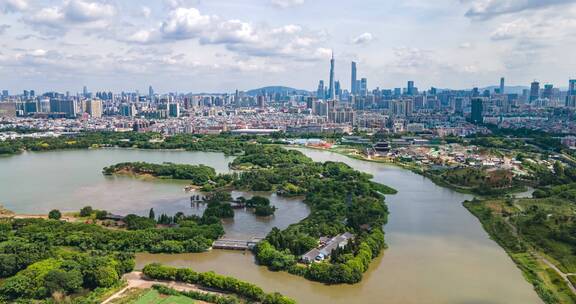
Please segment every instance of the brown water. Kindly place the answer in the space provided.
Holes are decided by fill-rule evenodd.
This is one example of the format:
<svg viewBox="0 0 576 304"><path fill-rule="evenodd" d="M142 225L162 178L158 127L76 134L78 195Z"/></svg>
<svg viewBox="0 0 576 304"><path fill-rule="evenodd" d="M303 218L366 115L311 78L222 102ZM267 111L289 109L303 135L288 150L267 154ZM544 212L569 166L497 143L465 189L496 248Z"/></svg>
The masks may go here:
<svg viewBox="0 0 576 304"><path fill-rule="evenodd" d="M362 282L356 285L328 286L283 273L274 273L256 265L251 254L216 250L203 254L161 255L140 254L137 258L138 268L150 262L158 262L205 271L211 270L255 283L268 291L278 291L296 299L301 303L454 303L458 304L503 303L542 303L504 251L489 239L478 221L462 207L461 202L471 197L437 186L425 178L400 168L350 159L337 154L308 150L302 150L317 161L343 161L357 169L373 174L375 180L389 185L399 190L399 194L386 197L391 212L389 223L385 226L386 240L390 248L372 263ZM106 178L100 174L102 167L122 161L174 162L196 164L201 163L214 167L220 172L228 171L227 164L231 159L216 153L121 150L87 150L40 153L28 153L11 157L0 158L0 203L17 212L44 213L53 208L76 210L87 204L121 214L130 213L147 214L149 208L154 208L157 214L164 212L201 213L190 206L189 197L181 190L184 184L159 180L149 181L123 177ZM309 209L297 200L287 200L272 196L272 202L280 208L274 218L259 219L243 211L237 211L234 221L225 225L228 236L264 235L273 226L284 227L305 217Z"/></svg>
<svg viewBox="0 0 576 304"><path fill-rule="evenodd" d="M8 157L0 157L0 204L18 213L47 213L52 209L59 209L63 211L76 211L87 205L114 213L124 215L131 213L147 215L150 208L154 208L156 215L164 213L172 215L178 212L201 215L205 207L194 207L190 202L190 194L183 191L187 182L156 179L143 179L119 176L104 176L101 172L104 167L121 162L141 161L155 163L167 162L193 164L205 164L215 168L220 173L229 171L228 164L234 158L226 157L220 153L136 150L119 149L105 149L101 150L83 150L33 153L29 153ZM274 226L283 228L308 216L309 208L298 199L288 199L265 193L257 193L268 198L278 209L274 217L259 217L245 210L236 210L234 219L226 220L224 226L228 237L242 237L265 236ZM233 196L250 197L256 193L234 192Z"/></svg>
<svg viewBox="0 0 576 304"><path fill-rule="evenodd" d="M387 242L390 248L380 257L374 261L361 283L354 285L328 286L283 273L269 272L266 268L255 265L250 254L216 250L204 254L160 255L140 254L137 258L137 268L152 262L159 262L181 267L191 267L198 271L214 271L252 282L269 291L277 291L294 298L300 303L391 303L395 304L436 303L475 304L542 303L533 290L531 285L524 280L521 273L501 248L488 237L477 220L462 207L461 202L471 197L437 186L428 180L409 171L394 167L350 159L337 154L310 150L301 150L317 161L343 161L357 169L373 174L375 180L390 185L400 191L397 195L386 197L391 213L389 222L385 227Z"/></svg>

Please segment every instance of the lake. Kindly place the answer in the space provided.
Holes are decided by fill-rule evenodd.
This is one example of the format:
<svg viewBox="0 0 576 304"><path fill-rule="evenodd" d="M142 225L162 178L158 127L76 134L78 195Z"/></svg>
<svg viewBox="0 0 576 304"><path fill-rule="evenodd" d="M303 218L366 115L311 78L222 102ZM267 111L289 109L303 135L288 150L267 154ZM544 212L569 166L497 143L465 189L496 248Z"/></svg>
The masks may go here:
<svg viewBox="0 0 576 304"><path fill-rule="evenodd" d="M504 251L485 232L476 218L460 204L471 197L436 185L426 178L397 167L351 159L341 155L323 151L301 150L316 161L343 161L358 170L372 174L374 180L391 186L400 192L396 195L389 195L386 200L390 210L389 223L385 226L386 238L389 248L372 263L362 282L355 285L328 286L284 273L275 273L255 264L250 253L215 250L198 254L165 255L137 254L137 268L154 261L194 269L198 271L214 271L254 283L269 291L277 291L295 299L300 303L446 303L467 304L542 303L531 286ZM189 195L183 192L184 183L161 180L145 180L126 177L106 177L101 174L102 167L125 161L167 162L208 165L220 172L227 172L230 158L218 153L150 151L111 149L36 153L26 153L16 156L0 158L0 202L8 208L20 213L45 213L54 208L65 210L79 210L84 204L121 214L134 213L144 215L153 207L157 215L164 212L170 214L180 211L190 214L199 214L203 211L190 206ZM305 217L310 210L297 199L284 199L271 195L272 201L279 209L273 218L258 218L246 211L237 211L234 221L225 223L226 234L233 237L265 235L273 226L284 227ZM233 193L248 196L253 193Z"/></svg>

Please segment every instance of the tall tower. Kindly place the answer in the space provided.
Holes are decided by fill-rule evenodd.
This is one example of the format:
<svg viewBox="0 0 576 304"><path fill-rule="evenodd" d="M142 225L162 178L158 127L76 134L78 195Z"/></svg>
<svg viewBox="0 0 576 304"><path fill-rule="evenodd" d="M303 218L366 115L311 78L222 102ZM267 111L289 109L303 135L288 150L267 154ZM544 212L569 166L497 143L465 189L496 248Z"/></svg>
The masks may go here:
<svg viewBox="0 0 576 304"><path fill-rule="evenodd" d="M334 58L334 54L332 51L332 57L330 63L331 67L330 69L329 86L328 99L334 99L335 97L334 77L335 62Z"/></svg>
<svg viewBox="0 0 576 304"><path fill-rule="evenodd" d="M357 63L353 61L352 60L351 67L351 93L352 95L356 95L358 94L357 83Z"/></svg>
<svg viewBox="0 0 576 304"><path fill-rule="evenodd" d="M500 80L500 94L505 94L505 79L503 76Z"/></svg>
<svg viewBox="0 0 576 304"><path fill-rule="evenodd" d="M539 82L535 81L531 83L530 94L529 99L530 103L531 103L537 100L540 96L540 86Z"/></svg>
<svg viewBox="0 0 576 304"><path fill-rule="evenodd" d="M477 124L481 124L483 121L483 99L478 97L472 99L471 104L471 119L472 123Z"/></svg>
<svg viewBox="0 0 576 304"><path fill-rule="evenodd" d="M408 81L407 86L407 95L411 96L415 95L414 88L415 88L414 83L414 81Z"/></svg>

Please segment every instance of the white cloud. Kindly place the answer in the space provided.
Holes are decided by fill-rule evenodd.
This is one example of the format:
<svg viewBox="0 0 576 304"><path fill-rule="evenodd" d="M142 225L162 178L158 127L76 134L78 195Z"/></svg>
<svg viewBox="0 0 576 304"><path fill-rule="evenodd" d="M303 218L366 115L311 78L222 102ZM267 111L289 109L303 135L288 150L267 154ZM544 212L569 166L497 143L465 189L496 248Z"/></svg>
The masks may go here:
<svg viewBox="0 0 576 304"><path fill-rule="evenodd" d="M367 32L366 32L354 38L352 41L355 44L367 44L371 42L374 38L372 34Z"/></svg>
<svg viewBox="0 0 576 304"><path fill-rule="evenodd" d="M116 10L112 5L95 2L91 2L80 0L71 0L64 6L63 11L65 15L67 20L75 22L91 22L112 17L116 14Z"/></svg>
<svg viewBox="0 0 576 304"><path fill-rule="evenodd" d="M160 30L165 37L171 39L187 39L199 37L202 32L206 31L212 26L213 18L209 16L200 14L200 11L194 8L176 8L169 13L168 20L162 23Z"/></svg>
<svg viewBox="0 0 576 304"><path fill-rule="evenodd" d="M527 35L531 28L530 22L527 20L522 18L509 22L503 23L492 33L491 38L493 40L507 40L515 38L520 35Z"/></svg>
<svg viewBox="0 0 576 304"><path fill-rule="evenodd" d="M116 14L116 10L114 6L97 2L93 2L82 0L65 1L62 6L56 6L40 8L34 12L24 16L23 20L37 29L41 31L56 32L64 32L72 28L78 27L86 29L93 28L103 28L107 26L109 22Z"/></svg>
<svg viewBox="0 0 576 304"><path fill-rule="evenodd" d="M271 3L275 6L281 8L287 8L297 6L304 4L304 0L271 0Z"/></svg>
<svg viewBox="0 0 576 304"><path fill-rule="evenodd" d="M461 0L466 3L470 2L471 6L470 9L466 12L466 16L475 19L486 20L502 15L516 13L528 10L540 9L566 4L576 3L576 0L469 0L471 1Z"/></svg>
<svg viewBox="0 0 576 304"><path fill-rule="evenodd" d="M29 6L28 0L5 0L4 7L5 12L19 12L27 10Z"/></svg>
<svg viewBox="0 0 576 304"><path fill-rule="evenodd" d="M149 18L152 12L150 8L146 6L142 6L144 7L141 7L140 11L141 15L145 18Z"/></svg>
<svg viewBox="0 0 576 304"><path fill-rule="evenodd" d="M264 25L256 26L252 23L236 19L224 19L215 15L205 15L195 8L187 8L179 7L170 11L166 20L161 23L159 27L145 30L139 30L129 35L127 39L120 39L128 42L144 44L165 43L183 40L195 40L204 45L224 45L227 50L246 56L265 57L287 57L302 60L314 60L319 58L316 52L324 38L324 33L308 31L298 25L290 24L277 27L268 27Z"/></svg>

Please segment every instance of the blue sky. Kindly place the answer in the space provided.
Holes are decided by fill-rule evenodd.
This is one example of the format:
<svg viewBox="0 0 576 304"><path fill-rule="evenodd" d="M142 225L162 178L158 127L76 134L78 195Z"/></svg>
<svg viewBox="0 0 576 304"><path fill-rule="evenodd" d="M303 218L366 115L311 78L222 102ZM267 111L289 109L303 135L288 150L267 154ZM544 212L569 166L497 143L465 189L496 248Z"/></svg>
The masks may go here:
<svg viewBox="0 0 576 304"><path fill-rule="evenodd" d="M346 89L350 87L350 60L359 61L359 76L368 78L369 87L391 88L404 86L407 80L415 80L418 87L466 88L496 84L501 76L506 76L508 85L527 85L533 80L565 87L569 78L576 77L576 6L576 0L408 0L402 1L380 0L347 1L331 0L82 0L0 0L0 88L12 90L35 89L39 91L53 90L77 92L86 84L90 90L146 90L150 84L159 92L228 92L268 85L284 85L313 90L319 80L328 78L330 52L334 50L336 58L336 76Z"/></svg>

